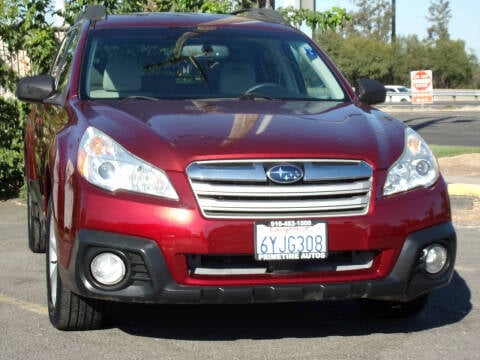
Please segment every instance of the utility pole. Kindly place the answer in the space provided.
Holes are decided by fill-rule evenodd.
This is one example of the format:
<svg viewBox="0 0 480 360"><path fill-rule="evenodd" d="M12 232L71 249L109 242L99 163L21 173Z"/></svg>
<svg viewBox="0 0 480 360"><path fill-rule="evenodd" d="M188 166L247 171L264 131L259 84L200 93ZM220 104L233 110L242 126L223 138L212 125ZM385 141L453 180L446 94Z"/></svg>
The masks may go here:
<svg viewBox="0 0 480 360"><path fill-rule="evenodd" d="M394 44L396 40L396 0L392 0L392 21L391 38L392 44Z"/></svg>

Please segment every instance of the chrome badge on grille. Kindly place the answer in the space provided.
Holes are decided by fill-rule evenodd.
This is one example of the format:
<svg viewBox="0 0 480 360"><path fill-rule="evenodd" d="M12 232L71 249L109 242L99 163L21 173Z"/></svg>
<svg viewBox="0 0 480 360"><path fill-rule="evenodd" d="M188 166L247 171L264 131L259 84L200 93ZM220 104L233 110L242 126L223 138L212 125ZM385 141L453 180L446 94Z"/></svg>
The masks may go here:
<svg viewBox="0 0 480 360"><path fill-rule="evenodd" d="M297 166L289 164L285 164L281 165L276 165L270 168L266 173L267 177L275 183L282 184L291 184L299 181L303 178L304 174L303 170Z"/></svg>

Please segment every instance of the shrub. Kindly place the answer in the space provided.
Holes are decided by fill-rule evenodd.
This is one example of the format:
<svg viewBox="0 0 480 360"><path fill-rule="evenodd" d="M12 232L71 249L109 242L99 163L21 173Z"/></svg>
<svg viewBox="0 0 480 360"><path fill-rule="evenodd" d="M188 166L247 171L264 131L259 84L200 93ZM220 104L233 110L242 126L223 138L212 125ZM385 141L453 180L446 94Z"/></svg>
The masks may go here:
<svg viewBox="0 0 480 360"><path fill-rule="evenodd" d="M21 106L18 102L7 100L0 98L0 190L0 198L4 199L18 196L23 183L23 170L24 166L23 151L23 128L24 130L23 112Z"/></svg>

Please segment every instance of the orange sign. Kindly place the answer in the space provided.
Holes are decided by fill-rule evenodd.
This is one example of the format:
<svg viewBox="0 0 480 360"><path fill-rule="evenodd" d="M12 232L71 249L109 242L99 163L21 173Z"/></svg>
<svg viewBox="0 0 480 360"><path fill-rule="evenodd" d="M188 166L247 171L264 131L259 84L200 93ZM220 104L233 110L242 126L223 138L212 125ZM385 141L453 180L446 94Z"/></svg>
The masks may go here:
<svg viewBox="0 0 480 360"><path fill-rule="evenodd" d="M412 71L411 74L412 104L418 104L433 103L433 79L431 70L420 70L418 71Z"/></svg>

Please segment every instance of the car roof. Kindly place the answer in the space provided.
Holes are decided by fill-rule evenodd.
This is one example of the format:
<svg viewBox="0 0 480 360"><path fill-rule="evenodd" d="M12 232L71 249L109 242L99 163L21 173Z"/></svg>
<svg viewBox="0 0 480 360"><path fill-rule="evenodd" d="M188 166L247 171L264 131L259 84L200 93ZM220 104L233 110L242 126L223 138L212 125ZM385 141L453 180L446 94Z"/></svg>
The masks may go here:
<svg viewBox="0 0 480 360"><path fill-rule="evenodd" d="M94 25L95 29L131 28L152 27L161 27L165 26L174 27L226 27L241 28L291 31L295 31L294 28L273 22L263 21L242 16L219 14L191 13L181 13L164 12L160 13L142 13L115 15L109 15L104 19L97 20Z"/></svg>

